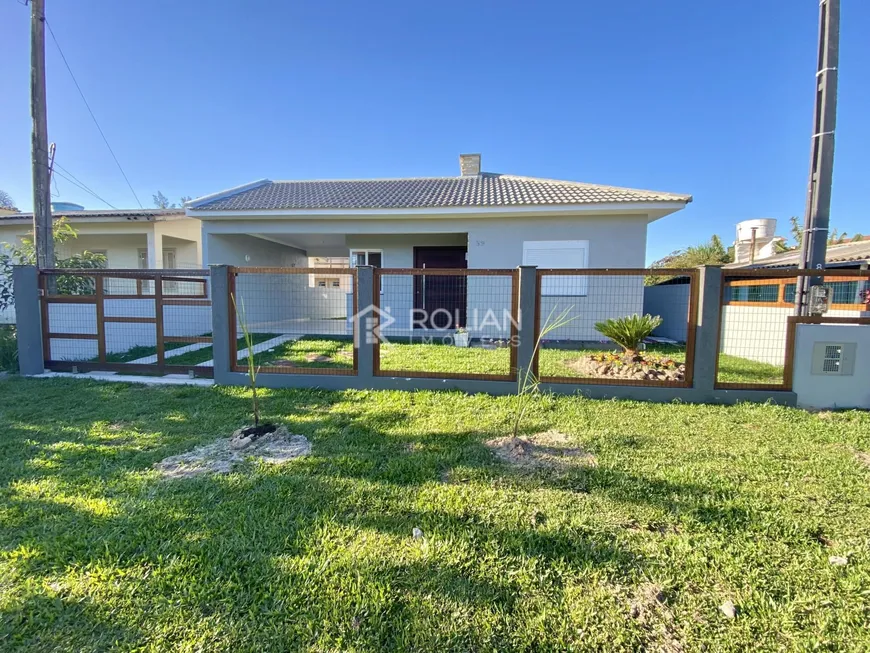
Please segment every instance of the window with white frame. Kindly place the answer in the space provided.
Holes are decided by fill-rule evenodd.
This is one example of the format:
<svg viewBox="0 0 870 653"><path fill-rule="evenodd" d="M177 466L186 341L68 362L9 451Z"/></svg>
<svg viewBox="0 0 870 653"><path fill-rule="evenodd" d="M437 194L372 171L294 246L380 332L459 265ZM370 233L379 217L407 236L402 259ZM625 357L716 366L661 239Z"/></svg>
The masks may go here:
<svg viewBox="0 0 870 653"><path fill-rule="evenodd" d="M542 269L581 269L588 268L589 240L568 240L564 241L523 241L523 265L533 265ZM547 275L542 277L541 293L545 296L586 296L588 291L588 277L584 275Z"/></svg>
<svg viewBox="0 0 870 653"><path fill-rule="evenodd" d="M379 268L383 266L383 255L381 250L351 250L350 262L353 267L366 266L366 265Z"/></svg>

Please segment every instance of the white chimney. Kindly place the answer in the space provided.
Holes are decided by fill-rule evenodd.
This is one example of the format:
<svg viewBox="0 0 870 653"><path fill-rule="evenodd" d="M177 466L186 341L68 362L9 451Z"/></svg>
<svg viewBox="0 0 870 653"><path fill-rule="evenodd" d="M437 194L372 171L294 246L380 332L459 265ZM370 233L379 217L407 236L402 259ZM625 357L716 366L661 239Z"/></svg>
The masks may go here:
<svg viewBox="0 0 870 653"><path fill-rule="evenodd" d="M735 263L744 264L750 264L756 261L773 256L776 252L775 242L778 240L775 234L777 220L769 218L763 218L743 221L737 224L737 239L735 243Z"/></svg>
<svg viewBox="0 0 870 653"><path fill-rule="evenodd" d="M478 176L481 172L481 154L460 154L460 167L462 176Z"/></svg>

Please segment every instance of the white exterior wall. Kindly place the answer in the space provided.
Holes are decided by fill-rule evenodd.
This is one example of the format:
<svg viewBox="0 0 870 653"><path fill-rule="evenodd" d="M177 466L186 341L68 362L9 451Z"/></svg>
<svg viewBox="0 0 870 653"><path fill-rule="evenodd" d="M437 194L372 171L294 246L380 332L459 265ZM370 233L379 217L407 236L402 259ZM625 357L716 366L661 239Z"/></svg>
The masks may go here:
<svg viewBox="0 0 870 653"><path fill-rule="evenodd" d="M241 274L236 281L236 294L239 305L243 307L248 329L256 333L289 333L316 332L323 330L345 332L346 326L342 319L346 317L346 291L340 288L319 288L311 286L308 274L290 274ZM308 259L305 251L244 234L234 235L206 234L206 247L212 262L243 267L307 267ZM312 324L312 321L324 321L339 320L338 324Z"/></svg>
<svg viewBox="0 0 870 653"><path fill-rule="evenodd" d="M278 255L255 256L245 263L244 256L252 240L266 241L241 235L252 233L290 237L294 234L341 234L349 254L352 249L374 249L383 251L383 267L412 268L414 263L414 246L468 246L467 267L512 269L522 264L523 242L529 240L589 240L589 267L644 267L645 258L647 215L561 215L554 216L473 218L441 217L375 217L362 219L330 218L317 219L257 218L204 220L203 225L207 263L212 264L255 265L280 265ZM643 304L642 277L589 278L587 295L580 297L546 297L542 304L543 314L568 308L577 319L560 332L554 332L551 338L597 340L602 338L594 329L594 323L608 317L641 313ZM509 280L500 278L470 277L468 283L468 320L491 309L501 322L504 311L510 309ZM397 321L386 334L408 332L413 304L413 282L409 275L385 278L381 301L382 308L390 308ZM489 326L471 336L508 337L501 329Z"/></svg>
<svg viewBox="0 0 870 653"><path fill-rule="evenodd" d="M211 306L169 306L164 306L164 335L169 336L200 336L212 331ZM49 304L49 326L52 333L96 334L96 306L87 304ZM135 346L156 346L156 328L154 323L126 323L106 322L105 327L107 353L119 353L127 351ZM72 339L52 338L50 344L50 360L66 360L85 361L98 357L97 341ZM155 317L154 301L150 299L124 300L114 300L106 299L104 307L106 317Z"/></svg>
<svg viewBox="0 0 870 653"><path fill-rule="evenodd" d="M797 325L796 329L793 390L797 395L799 407L821 409L852 408L870 409L870 326L846 325ZM853 375L841 376L812 374L812 362L813 350L815 342L846 343L857 343L856 356Z"/></svg>
<svg viewBox="0 0 870 653"><path fill-rule="evenodd" d="M720 352L726 354L774 365L784 365L787 334L787 318L795 314L793 307L762 307L738 305L725 305L722 309L722 319L720 345ZM863 315L861 311L831 310L826 315L832 317L859 317Z"/></svg>

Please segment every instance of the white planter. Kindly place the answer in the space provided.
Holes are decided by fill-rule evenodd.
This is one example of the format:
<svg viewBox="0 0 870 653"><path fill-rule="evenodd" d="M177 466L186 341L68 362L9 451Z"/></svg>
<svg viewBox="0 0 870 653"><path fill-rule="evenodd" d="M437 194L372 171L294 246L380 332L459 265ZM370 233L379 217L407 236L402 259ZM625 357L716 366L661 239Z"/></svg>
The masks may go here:
<svg viewBox="0 0 870 653"><path fill-rule="evenodd" d="M465 332L466 333L458 333L454 334L453 339L454 345L458 347L469 347L469 333Z"/></svg>

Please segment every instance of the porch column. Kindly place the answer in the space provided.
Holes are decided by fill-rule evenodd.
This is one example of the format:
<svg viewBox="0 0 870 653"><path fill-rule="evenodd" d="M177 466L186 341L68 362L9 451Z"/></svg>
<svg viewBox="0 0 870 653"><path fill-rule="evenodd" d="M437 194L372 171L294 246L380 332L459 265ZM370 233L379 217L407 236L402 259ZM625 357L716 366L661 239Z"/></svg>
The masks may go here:
<svg viewBox="0 0 870 653"><path fill-rule="evenodd" d="M148 268L153 269L163 268L163 234L158 232L153 228L146 233L147 241L148 263Z"/></svg>

